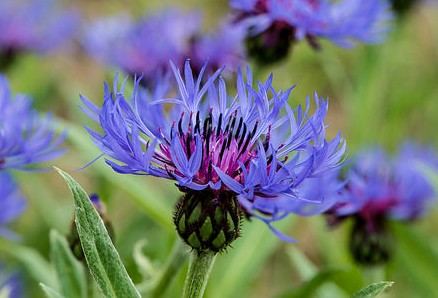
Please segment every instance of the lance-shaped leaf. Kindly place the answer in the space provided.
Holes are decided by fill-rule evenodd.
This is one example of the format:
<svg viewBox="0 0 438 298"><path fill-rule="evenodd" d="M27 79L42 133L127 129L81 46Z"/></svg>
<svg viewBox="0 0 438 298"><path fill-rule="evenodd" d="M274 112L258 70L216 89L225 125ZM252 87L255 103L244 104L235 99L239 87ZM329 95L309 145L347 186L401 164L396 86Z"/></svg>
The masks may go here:
<svg viewBox="0 0 438 298"><path fill-rule="evenodd" d="M126 270L117 251L112 243L104 224L98 213L90 201L88 196L79 184L69 175L61 170L56 168L66 181L73 195L75 210L75 221L87 264L93 277L102 293L107 297L140 297L140 295L135 287Z"/></svg>
<svg viewBox="0 0 438 298"><path fill-rule="evenodd" d="M52 288L48 286L43 283L41 283L39 284L42 289L46 295L47 298L67 298L65 297ZM2 296L0 296L0 297L4 297Z"/></svg>
<svg viewBox="0 0 438 298"><path fill-rule="evenodd" d="M352 298L370 298L375 297L382 293L384 290L393 285L393 282L383 281L382 282L374 283L364 288L358 292L353 295Z"/></svg>
<svg viewBox="0 0 438 298"><path fill-rule="evenodd" d="M54 264L57 274L60 286L60 291L65 297L78 298L86 298L87 294L86 278L84 272L82 265L79 262L74 256L65 238L53 229L50 234L51 252L52 263Z"/></svg>

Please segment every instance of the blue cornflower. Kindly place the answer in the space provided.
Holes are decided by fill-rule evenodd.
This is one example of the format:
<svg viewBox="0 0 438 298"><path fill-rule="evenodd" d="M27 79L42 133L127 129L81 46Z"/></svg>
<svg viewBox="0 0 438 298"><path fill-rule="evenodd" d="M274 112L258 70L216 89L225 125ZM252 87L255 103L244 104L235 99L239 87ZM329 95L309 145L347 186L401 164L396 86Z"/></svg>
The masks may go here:
<svg viewBox="0 0 438 298"><path fill-rule="evenodd" d="M78 22L78 17L75 11L63 11L56 5L56 1L50 0L30 0L26 1L6 0L1 0L0 5L0 54L9 54L17 52L26 51L41 53L46 53L57 48L72 37L76 26Z"/></svg>
<svg viewBox="0 0 438 298"><path fill-rule="evenodd" d="M12 96L6 76L0 75L0 173L5 169L11 168L25 170L30 169L34 164L42 162L58 157L64 150L58 148L63 139L63 135L57 138L55 132L50 128L51 116L43 118L31 107L32 103L31 99L24 95L20 95Z"/></svg>
<svg viewBox="0 0 438 298"><path fill-rule="evenodd" d="M339 168L345 157L345 142L339 135L329 142L325 138L325 118L329 104L315 94L315 113L309 114L310 100L308 99L305 107L291 108L287 102L293 87L283 91L276 91L272 85L272 75L264 82L253 83L251 69L246 68L246 78L239 69L237 76L237 92L233 96L228 93L224 80L220 76L221 68L204 82L203 76L206 66L201 69L199 77L194 79L189 61L185 62L184 75L171 63L176 83L162 80L152 92L143 91L136 80L131 98L127 99L124 94L124 83L121 88L117 88L117 76L112 90L105 84L104 102L101 109L82 96L86 113L100 124L103 134L87 129L95 143L107 157L106 162L116 171L123 174L145 174L175 180L184 197L178 205L174 220L183 239L194 248L220 250L237 237L242 210L246 215L262 219L281 239L290 240L272 227L271 223L293 213L299 214L304 205L324 204L322 198L302 198L296 188L312 177L321 177ZM193 232L192 226L206 227L202 231ZM222 228L208 228L218 223L222 223ZM201 219L197 220L195 215L200 215Z"/></svg>
<svg viewBox="0 0 438 298"><path fill-rule="evenodd" d="M392 17L388 1L376 0L363 1L359 0L344 0L340 1L314 0L230 0L231 7L236 11L237 21L245 23L249 28L248 49L251 55L258 55L259 60L264 59L269 63L284 58L287 54L291 42L306 38L312 46L319 48L317 38L325 38L342 47L352 47L354 41L366 43L373 43L382 41L388 29L389 21Z"/></svg>
<svg viewBox="0 0 438 298"><path fill-rule="evenodd" d="M194 67L199 70L204 66L206 60L210 61L208 64L210 69L217 69L224 65L233 73L236 69L244 64L247 58L244 41L246 36L246 26L232 22L230 20L222 22L219 28L205 34L199 34L193 41L192 51L188 56L191 60L192 67Z"/></svg>
<svg viewBox="0 0 438 298"><path fill-rule="evenodd" d="M359 153L353 161L352 168L346 173L347 185L341 190L338 202L328 212L329 223L333 225L347 218L354 218L354 223L350 247L356 260L365 264L373 264L388 261L392 242L388 239L387 220L412 221L424 215L436 198L436 192L433 186L425 174L425 169L438 171L438 158L432 149L421 147L412 143L405 143L401 148L397 156L390 159L382 148L373 148Z"/></svg>
<svg viewBox="0 0 438 298"><path fill-rule="evenodd" d="M126 15L120 15L98 20L87 29L84 44L89 53L98 60L120 68L129 73L143 73L146 79L153 77L159 72L167 69L169 60L173 61L178 65L182 65L190 52L191 42L201 26L201 15L197 12L185 12L175 8L160 11L153 14L149 14L137 20L133 19Z"/></svg>
<svg viewBox="0 0 438 298"><path fill-rule="evenodd" d="M244 40L246 33L244 26L229 21L222 23L220 27L207 33L202 33L202 14L197 11L183 11L173 8L156 12L135 20L126 15L120 15L98 20L88 28L83 43L88 52L97 60L119 68L130 74L141 73L147 85L151 85L156 76L157 72L165 73L169 70L169 60L173 61L177 66L183 66L186 59L191 59L193 70L198 73L208 58L210 69L224 65L234 70L245 61L246 55L244 44Z"/></svg>
<svg viewBox="0 0 438 298"><path fill-rule="evenodd" d="M17 238L15 234L6 227L6 225L23 213L26 203L26 202L14 180L7 171L0 171L1 198L0 201L0 237L4 237L12 239Z"/></svg>
<svg viewBox="0 0 438 298"><path fill-rule="evenodd" d="M413 220L424 215L434 200L436 194L432 184L426 176L421 166L438 170L438 159L430 148L422 148L411 143L406 143L400 150L397 157L390 159L381 147L360 152L354 160L352 167L347 174L348 183L341 193L343 198L333 210L338 217L353 216L359 216L364 218L370 231L374 229L373 218L380 216L401 220Z"/></svg>

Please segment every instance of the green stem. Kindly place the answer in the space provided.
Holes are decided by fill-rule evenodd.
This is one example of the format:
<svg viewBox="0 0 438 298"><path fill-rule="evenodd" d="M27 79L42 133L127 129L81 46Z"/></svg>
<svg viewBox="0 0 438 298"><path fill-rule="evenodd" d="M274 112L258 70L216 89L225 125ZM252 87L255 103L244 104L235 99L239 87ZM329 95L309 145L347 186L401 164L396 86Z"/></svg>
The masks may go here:
<svg viewBox="0 0 438 298"><path fill-rule="evenodd" d="M362 269L362 274L365 287L373 283L380 282L385 280L385 267L383 266L369 266L371 267L366 267Z"/></svg>
<svg viewBox="0 0 438 298"><path fill-rule="evenodd" d="M188 271L185 282L184 287L183 294L183 298L202 298L213 266L216 258L216 254L210 251L203 251L199 252L194 249L191 254Z"/></svg>
<svg viewBox="0 0 438 298"><path fill-rule="evenodd" d="M154 283L153 288L151 292L151 297L161 297L169 286L184 263L186 259L187 251L186 247L180 239L176 239L176 240L166 264Z"/></svg>

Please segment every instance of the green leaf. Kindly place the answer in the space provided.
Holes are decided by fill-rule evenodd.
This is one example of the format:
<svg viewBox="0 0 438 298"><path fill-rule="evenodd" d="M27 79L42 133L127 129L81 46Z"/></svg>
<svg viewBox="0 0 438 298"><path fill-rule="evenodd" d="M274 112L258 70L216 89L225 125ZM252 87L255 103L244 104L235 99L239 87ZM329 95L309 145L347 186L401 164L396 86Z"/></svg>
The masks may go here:
<svg viewBox="0 0 438 298"><path fill-rule="evenodd" d="M353 295L352 298L370 298L378 296L380 294L386 289L392 286L394 282L383 281L378 283L374 283L364 288L358 292Z"/></svg>
<svg viewBox="0 0 438 298"><path fill-rule="evenodd" d="M75 220L81 243L88 266L93 277L102 293L107 297L140 297L140 295L135 287L124 266L117 251L113 245L103 222L93 205L90 201L88 196L79 184L69 175L61 170L57 168L56 169L66 181L73 195L75 210Z"/></svg>
<svg viewBox="0 0 438 298"><path fill-rule="evenodd" d="M51 258L56 270L60 285L60 290L65 297L77 298L81 297L86 298L87 292L87 286L85 273L81 264L74 256L65 238L53 229L50 234L51 250Z"/></svg>
<svg viewBox="0 0 438 298"><path fill-rule="evenodd" d="M433 249L437 247L438 242L425 232L402 223L392 223L391 227L395 234L397 241L397 249L394 260L396 267L406 281L402 286L413 289L421 297L434 297L438 291L438 285L435 278L438 274L438 267L435 265L438 261L438 252Z"/></svg>
<svg viewBox="0 0 438 298"><path fill-rule="evenodd" d="M13 242L0 238L0 252L8 255L18 260L25 267L27 272L36 280L52 285L56 284L56 279L53 271L48 261L38 253L35 249L29 248Z"/></svg>
<svg viewBox="0 0 438 298"><path fill-rule="evenodd" d="M52 288L48 286L43 283L41 283L39 284L44 292L48 298L67 298L65 297Z"/></svg>

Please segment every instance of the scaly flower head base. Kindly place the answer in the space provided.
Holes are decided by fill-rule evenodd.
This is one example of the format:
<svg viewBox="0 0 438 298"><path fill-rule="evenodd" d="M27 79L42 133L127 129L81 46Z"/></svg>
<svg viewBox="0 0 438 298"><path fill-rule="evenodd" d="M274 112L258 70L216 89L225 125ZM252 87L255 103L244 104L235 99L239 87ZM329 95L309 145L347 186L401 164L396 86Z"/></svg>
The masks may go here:
<svg viewBox="0 0 438 298"><path fill-rule="evenodd" d="M209 250L215 252L219 252L223 250L239 236L241 220L243 216L243 212L237 201L235 194L232 191L222 192L207 190L196 191L190 190L178 201L174 217L174 222L178 233L183 240L191 247L199 251Z"/></svg>
<svg viewBox="0 0 438 298"><path fill-rule="evenodd" d="M291 240L271 227L271 223L293 213L299 214L305 205L324 204L323 199L310 200L300 197L296 189L306 178L322 176L339 168L344 159L345 144L339 135L331 142L326 142L324 120L328 106L327 102L315 95L316 109L314 115L309 114L309 99L305 109L300 106L293 109L286 103L292 88L277 92L272 86L272 74L265 83L258 82L257 89L253 88L252 75L248 67L246 77L239 71L237 77L237 92L233 97L228 94L224 80L219 77L221 68L206 80L203 76L206 66L202 68L197 80L193 76L189 61L186 61L183 77L172 63L177 91L168 80L163 80L153 92L142 90L137 79L131 100L126 99L115 83L112 93L106 85L103 108L99 108L82 96L88 115L100 123L103 135L87 128L101 152L112 158L105 161L116 171L125 174L147 174L177 181L178 187L185 193L183 201L178 204L175 220L176 225L182 224L179 232L188 243L203 248L205 243L213 243L222 229L225 240L218 241L224 245L237 236L241 209L248 215L261 219L281 237L286 240ZM193 232L188 228L194 221L201 230L209 219L214 228L212 233L195 232L197 240L189 239ZM198 205L203 209L198 220L188 220ZM217 251L225 248L215 243L211 249ZM230 223L234 224L234 230L228 235ZM220 209L224 217L214 217ZM215 227L215 223L223 225L220 229ZM230 212L231 222L225 215Z"/></svg>

